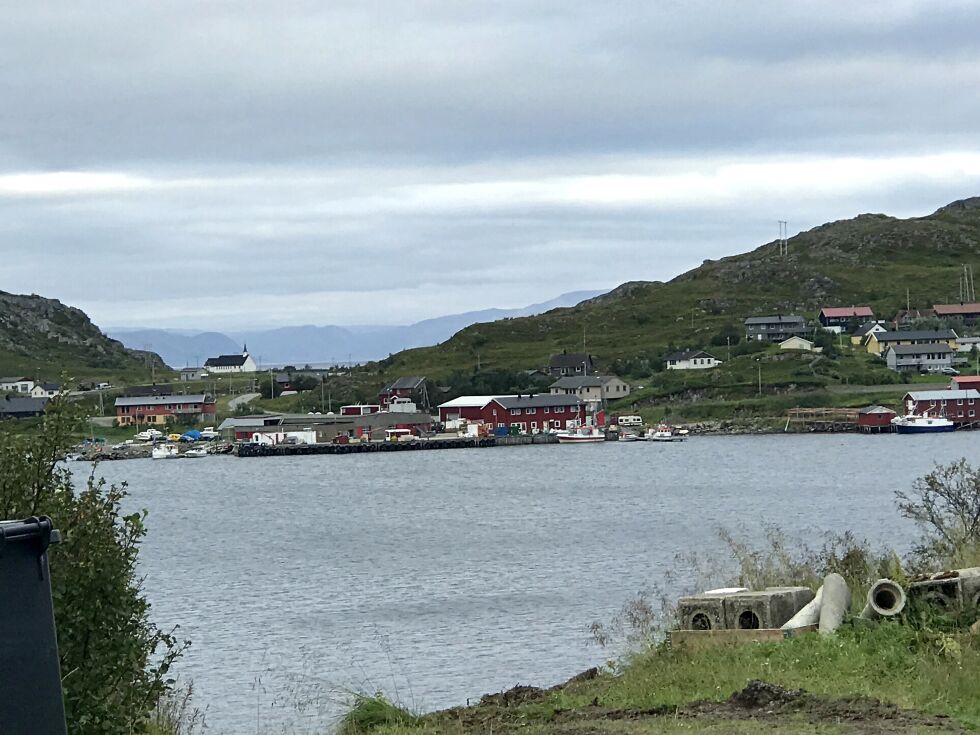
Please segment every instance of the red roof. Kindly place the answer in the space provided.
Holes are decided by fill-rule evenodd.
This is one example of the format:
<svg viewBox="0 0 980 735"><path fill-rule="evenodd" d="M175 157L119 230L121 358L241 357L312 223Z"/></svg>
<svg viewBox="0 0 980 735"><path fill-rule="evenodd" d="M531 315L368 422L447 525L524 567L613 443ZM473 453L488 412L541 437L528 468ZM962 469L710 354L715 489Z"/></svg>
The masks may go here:
<svg viewBox="0 0 980 735"><path fill-rule="evenodd" d="M946 315L970 315L980 313L980 303L966 303L964 304L938 304L934 305L935 314L939 316Z"/></svg>
<svg viewBox="0 0 980 735"><path fill-rule="evenodd" d="M826 307L821 310L821 314L829 318L874 317L874 314L871 308L866 306L859 306L857 307Z"/></svg>
<svg viewBox="0 0 980 735"><path fill-rule="evenodd" d="M959 386L966 386L975 387L980 386L980 376L955 376L951 379Z"/></svg>

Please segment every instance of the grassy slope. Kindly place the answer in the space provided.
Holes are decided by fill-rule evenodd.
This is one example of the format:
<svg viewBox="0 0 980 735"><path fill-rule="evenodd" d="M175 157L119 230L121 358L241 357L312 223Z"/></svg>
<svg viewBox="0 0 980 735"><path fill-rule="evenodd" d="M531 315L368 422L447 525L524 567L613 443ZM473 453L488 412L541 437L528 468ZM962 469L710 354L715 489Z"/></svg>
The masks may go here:
<svg viewBox="0 0 980 735"><path fill-rule="evenodd" d="M843 628L836 636L805 635L776 644L753 644L717 648L698 652L672 651L662 646L633 660L620 675L604 674L590 681L573 683L508 706L498 701L423 716L412 722L379 726L374 731L394 735L418 735L422 733L543 733L808 732L954 732L959 722L973 730L980 727L980 703L975 694L980 672L980 643L975 636L926 633L904 626L887 624L874 628ZM868 723L804 713L768 718L763 710L754 714L763 721L727 719L723 712L696 719L683 715L649 713L654 708L682 706L701 700L721 702L755 678L833 698L871 697L911 710L952 717L956 720L947 727L902 727L897 723L879 722L880 730L866 730Z"/></svg>
<svg viewBox="0 0 980 735"><path fill-rule="evenodd" d="M627 283L609 294L572 308L555 310L539 316L473 325L441 345L398 353L381 364L387 374L423 374L437 378L457 369L473 369L478 358L483 369L498 367L515 369L539 366L555 351L580 349L584 333L589 351L598 357L600 366L618 358L658 357L668 345L703 347L724 324L737 323L750 314L801 312L812 318L822 305L866 304L888 318L905 305L907 287L912 304L922 307L957 298L959 268L980 258L980 210L973 199L971 207L949 206L928 217L904 220L872 214L821 226L790 239L790 257L779 258L775 242L750 252L705 264L666 283L648 282Z"/></svg>
<svg viewBox="0 0 980 735"><path fill-rule="evenodd" d="M74 378L82 380L107 380L111 382L138 382L150 377L150 361L156 362L157 374L168 373L157 355L138 353L124 348L122 344L105 336L81 310L66 306L57 301L33 295L23 296L0 292L0 375L24 375L45 380L57 380L63 372Z"/></svg>

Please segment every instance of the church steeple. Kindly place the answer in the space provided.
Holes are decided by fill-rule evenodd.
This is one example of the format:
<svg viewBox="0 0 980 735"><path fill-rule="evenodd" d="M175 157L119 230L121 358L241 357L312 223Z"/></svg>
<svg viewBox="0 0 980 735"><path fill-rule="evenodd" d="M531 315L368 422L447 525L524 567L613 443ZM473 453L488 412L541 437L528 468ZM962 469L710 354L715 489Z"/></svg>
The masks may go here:
<svg viewBox="0 0 980 735"><path fill-rule="evenodd" d="M243 356L247 356L248 355L247 344L243 344Z"/></svg>

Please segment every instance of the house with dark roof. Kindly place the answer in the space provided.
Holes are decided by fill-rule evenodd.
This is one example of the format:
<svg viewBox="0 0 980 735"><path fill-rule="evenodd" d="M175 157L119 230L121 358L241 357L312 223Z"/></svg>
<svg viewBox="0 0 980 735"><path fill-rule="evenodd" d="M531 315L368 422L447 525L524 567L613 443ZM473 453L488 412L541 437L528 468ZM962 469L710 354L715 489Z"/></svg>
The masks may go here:
<svg viewBox="0 0 980 735"><path fill-rule="evenodd" d="M876 321L869 321L859 326L851 332L850 337L851 344L855 346L861 346L865 341L868 335L873 332L880 333L888 331L884 325Z"/></svg>
<svg viewBox="0 0 980 735"><path fill-rule="evenodd" d="M34 417L43 415L48 399L44 398L22 397L8 397L0 398L0 419L13 418L23 418Z"/></svg>
<svg viewBox="0 0 980 735"><path fill-rule="evenodd" d="M0 393L14 393L29 394L34 386L34 381L26 377L6 377L0 379Z"/></svg>
<svg viewBox="0 0 980 735"><path fill-rule="evenodd" d="M213 423L216 410L214 399L205 394L190 394L188 395L166 395L128 396L120 397L115 400L116 417L119 425L163 425L171 418L187 423L202 421Z"/></svg>
<svg viewBox="0 0 980 735"><path fill-rule="evenodd" d="M204 367L209 373L218 374L249 373L254 373L258 371L258 366L254 359L250 356L245 345L240 355L221 355L217 357L210 357L205 362Z"/></svg>
<svg viewBox="0 0 980 735"><path fill-rule="evenodd" d="M398 399L407 399L427 409L429 405L428 392L425 376L402 376L382 388L378 395L378 403L383 411L388 410L392 402Z"/></svg>
<svg viewBox="0 0 980 735"><path fill-rule="evenodd" d="M500 396L463 396L438 406L440 421L445 423L463 420L473 423L481 423L493 429L514 429L527 433L566 428L584 423L586 418L586 404L575 396L546 394L520 394Z"/></svg>
<svg viewBox="0 0 980 735"><path fill-rule="evenodd" d="M570 353L563 351L562 353L551 356L547 370L550 375L556 377L565 376L588 375L594 373L594 366L592 356L585 353Z"/></svg>
<svg viewBox="0 0 980 735"><path fill-rule="evenodd" d="M123 390L122 395L126 397L135 397L158 396L172 395L175 392L172 386L166 384L141 385L125 387Z"/></svg>
<svg viewBox="0 0 980 735"><path fill-rule="evenodd" d="M805 337L808 331L803 317L796 315L774 315L770 316L756 316L745 319L744 324L746 332L746 339L750 341L760 341L774 343L779 343L790 337L795 336Z"/></svg>
<svg viewBox="0 0 980 735"><path fill-rule="evenodd" d="M887 348L885 359L889 369L899 372L946 372L951 370L955 351L944 343L927 343L923 344L895 345Z"/></svg>
<svg viewBox="0 0 980 735"><path fill-rule="evenodd" d="M685 350L672 353L665 358L667 370L691 370L712 368L723 363L714 356L702 350Z"/></svg>
<svg viewBox="0 0 980 735"><path fill-rule="evenodd" d="M629 396L630 386L616 376L591 376L565 376L556 381L549 386L550 394L555 395L568 395L575 396L584 401L603 402Z"/></svg>
<svg viewBox="0 0 980 735"><path fill-rule="evenodd" d="M51 382L42 382L34 385L30 392L30 395L35 398L53 398L57 396L62 392L60 384Z"/></svg>
<svg viewBox="0 0 980 735"><path fill-rule="evenodd" d="M867 336L865 344L867 351L872 354L883 355L889 347L904 345L915 345L937 343L944 343L954 351L958 348L956 333L952 330L909 330L878 332L872 332Z"/></svg>
<svg viewBox="0 0 980 735"><path fill-rule="evenodd" d="M852 321L857 320L864 322L874 321L874 314L871 308L866 306L853 306L849 307L824 307L820 312L818 320L825 329L839 333L845 329Z"/></svg>

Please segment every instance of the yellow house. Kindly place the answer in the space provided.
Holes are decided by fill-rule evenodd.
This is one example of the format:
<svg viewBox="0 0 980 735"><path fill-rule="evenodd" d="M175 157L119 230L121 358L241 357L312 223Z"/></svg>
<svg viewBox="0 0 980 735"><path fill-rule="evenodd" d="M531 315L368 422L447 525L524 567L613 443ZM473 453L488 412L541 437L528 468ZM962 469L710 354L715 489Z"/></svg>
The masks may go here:
<svg viewBox="0 0 980 735"><path fill-rule="evenodd" d="M853 346L858 347L864 345L869 334L873 332L882 333L888 331L883 325L877 322L867 322L850 334L850 341Z"/></svg>
<svg viewBox="0 0 980 735"><path fill-rule="evenodd" d="M896 346L940 343L948 345L955 352L958 348L956 332L949 330L909 330L903 331L872 332L867 335L864 343L868 352L879 356L885 353L888 348Z"/></svg>

